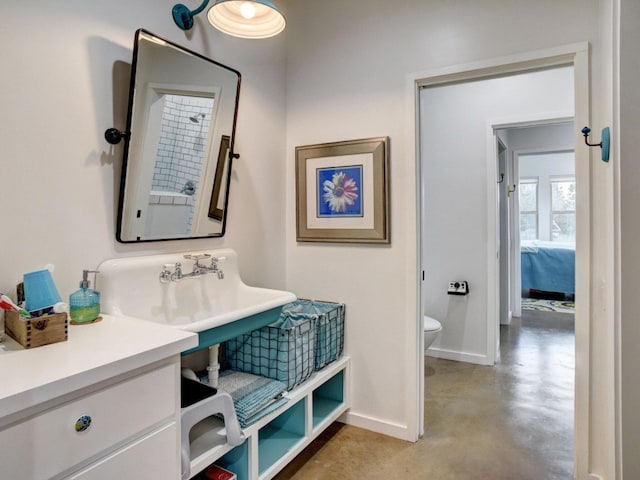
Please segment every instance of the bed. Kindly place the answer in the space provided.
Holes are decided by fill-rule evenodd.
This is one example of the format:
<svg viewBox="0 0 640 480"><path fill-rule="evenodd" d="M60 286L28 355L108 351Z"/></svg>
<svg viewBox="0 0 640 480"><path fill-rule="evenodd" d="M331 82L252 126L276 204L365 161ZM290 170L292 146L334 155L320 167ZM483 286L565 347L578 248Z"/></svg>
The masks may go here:
<svg viewBox="0 0 640 480"><path fill-rule="evenodd" d="M523 242L521 246L521 270L522 292L524 296L530 296L530 290L560 293L567 295L575 295L575 245L567 243L538 241Z"/></svg>

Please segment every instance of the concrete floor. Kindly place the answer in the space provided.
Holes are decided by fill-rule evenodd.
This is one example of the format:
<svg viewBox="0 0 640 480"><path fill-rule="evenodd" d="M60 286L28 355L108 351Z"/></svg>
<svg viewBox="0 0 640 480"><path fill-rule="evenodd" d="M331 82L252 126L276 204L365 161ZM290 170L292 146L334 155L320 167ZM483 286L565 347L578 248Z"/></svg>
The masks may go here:
<svg viewBox="0 0 640 480"><path fill-rule="evenodd" d="M501 361L493 368L426 357L425 362L425 436L414 444L339 423L332 425L274 479L279 480L369 480L382 479L485 480L568 480L573 478L573 433L574 355L573 314L524 311L522 320L516 318L511 326L501 328Z"/></svg>

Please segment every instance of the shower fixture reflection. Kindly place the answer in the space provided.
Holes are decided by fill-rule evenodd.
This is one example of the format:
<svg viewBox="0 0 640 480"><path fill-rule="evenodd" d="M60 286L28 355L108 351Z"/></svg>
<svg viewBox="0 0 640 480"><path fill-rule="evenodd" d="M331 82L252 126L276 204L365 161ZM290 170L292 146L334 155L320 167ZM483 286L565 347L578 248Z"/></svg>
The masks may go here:
<svg viewBox="0 0 640 480"><path fill-rule="evenodd" d="M198 113L197 115L191 116L189 117L190 121L194 122L195 123L200 123L200 120L205 118L205 114L203 113Z"/></svg>

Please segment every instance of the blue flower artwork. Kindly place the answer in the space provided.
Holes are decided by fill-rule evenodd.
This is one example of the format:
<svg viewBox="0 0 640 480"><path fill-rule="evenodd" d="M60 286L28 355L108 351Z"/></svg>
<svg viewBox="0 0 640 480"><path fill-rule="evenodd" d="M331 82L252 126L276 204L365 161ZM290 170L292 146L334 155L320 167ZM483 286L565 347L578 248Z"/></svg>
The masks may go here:
<svg viewBox="0 0 640 480"><path fill-rule="evenodd" d="M317 190L318 194L317 205L317 213L318 217L363 217L362 186L363 165L357 165L355 166L349 166L325 168L317 169Z"/></svg>

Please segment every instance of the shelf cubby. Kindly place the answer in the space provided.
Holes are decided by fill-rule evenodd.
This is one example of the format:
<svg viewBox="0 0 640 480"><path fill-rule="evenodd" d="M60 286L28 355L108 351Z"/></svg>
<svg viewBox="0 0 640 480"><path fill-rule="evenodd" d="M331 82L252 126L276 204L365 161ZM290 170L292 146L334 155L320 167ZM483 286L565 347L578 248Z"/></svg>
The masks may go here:
<svg viewBox="0 0 640 480"><path fill-rule="evenodd" d="M345 402L344 377L344 370L340 370L336 375L332 377L313 391L312 398L312 409L313 429L315 430L322 425L344 406Z"/></svg>
<svg viewBox="0 0 640 480"><path fill-rule="evenodd" d="M252 476L250 475L249 456L249 441L245 441L242 445L236 447L218 460L215 463L221 467L235 473L238 479L248 479Z"/></svg>
<svg viewBox="0 0 640 480"><path fill-rule="evenodd" d="M301 399L291 407L285 411L259 430L258 435L259 472L261 476L283 457L290 452L305 439L306 435L305 428L305 399Z"/></svg>
<svg viewBox="0 0 640 480"><path fill-rule="evenodd" d="M224 423L214 417L208 419L194 426L191 433L191 475L194 476L212 463L216 464L236 474L239 480L270 480L325 429L349 408L348 384L349 380L349 357L342 357L314 374L306 381L287 393L288 402L242 431L246 439L242 445L232 448L225 444L225 436Z"/></svg>

